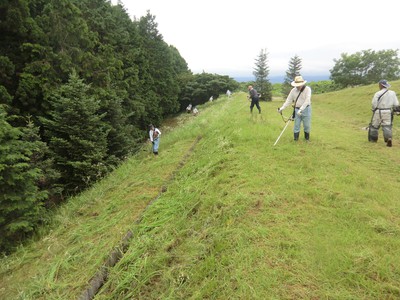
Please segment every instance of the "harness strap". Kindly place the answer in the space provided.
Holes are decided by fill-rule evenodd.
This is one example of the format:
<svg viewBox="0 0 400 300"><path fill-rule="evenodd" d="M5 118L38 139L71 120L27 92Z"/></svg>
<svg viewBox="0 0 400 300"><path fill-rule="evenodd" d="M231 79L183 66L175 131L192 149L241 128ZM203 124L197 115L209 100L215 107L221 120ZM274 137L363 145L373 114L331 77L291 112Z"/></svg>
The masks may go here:
<svg viewBox="0 0 400 300"><path fill-rule="evenodd" d="M295 101L294 106L292 117L293 119L295 118L295 114L296 104L301 94L304 90L306 86L304 85L301 89Z"/></svg>
<svg viewBox="0 0 400 300"><path fill-rule="evenodd" d="M384 109L378 108L381 99L383 95L387 92L388 92L388 88L386 91L381 94L378 98L376 107L373 111L372 117L371 119L370 126L375 129L379 129L380 126L382 122L382 118L381 111L384 110L390 110L392 109L382 108ZM381 120L378 125L378 127L373 126L372 123L374 115L377 110L379 111L379 117Z"/></svg>

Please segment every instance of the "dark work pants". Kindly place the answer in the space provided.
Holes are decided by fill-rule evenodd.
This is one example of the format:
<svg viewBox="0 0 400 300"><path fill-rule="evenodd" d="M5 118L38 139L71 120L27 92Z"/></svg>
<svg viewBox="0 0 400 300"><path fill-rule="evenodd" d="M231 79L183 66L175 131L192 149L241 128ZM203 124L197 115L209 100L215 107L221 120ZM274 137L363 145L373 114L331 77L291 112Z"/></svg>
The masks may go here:
<svg viewBox="0 0 400 300"><path fill-rule="evenodd" d="M255 104L255 106L256 106L259 111L260 113L261 111L261 109L259 105L259 101L258 99L254 100L256 99L252 99L250 107L251 113Z"/></svg>

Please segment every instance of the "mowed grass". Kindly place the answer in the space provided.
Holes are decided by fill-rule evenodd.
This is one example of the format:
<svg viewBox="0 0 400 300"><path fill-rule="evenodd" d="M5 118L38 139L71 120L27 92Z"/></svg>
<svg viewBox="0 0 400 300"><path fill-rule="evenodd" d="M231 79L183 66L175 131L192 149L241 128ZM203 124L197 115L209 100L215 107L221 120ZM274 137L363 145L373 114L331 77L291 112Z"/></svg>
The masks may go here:
<svg viewBox="0 0 400 300"><path fill-rule="evenodd" d="M94 299L400 299L400 205L398 200L400 161L400 119L395 116L393 148L386 147L381 134L377 145L367 142L367 131L363 130L371 118L370 103L378 85L371 85L313 97L313 111L311 143L293 141L293 124L289 125L277 145L273 145L285 124L276 112L282 101L262 102L262 114L250 114L245 93L238 93L231 99L221 98L200 108L200 116L181 115L174 129L165 128L161 141L159 158L152 158L148 148L130 159L110 176L79 197L73 199L56 214L53 228L41 238L1 261L0 298L11 299L76 299L86 287L87 283L129 229L134 233L128 251L117 265L109 270L111 275ZM400 91L400 82L394 82L393 90Z"/></svg>

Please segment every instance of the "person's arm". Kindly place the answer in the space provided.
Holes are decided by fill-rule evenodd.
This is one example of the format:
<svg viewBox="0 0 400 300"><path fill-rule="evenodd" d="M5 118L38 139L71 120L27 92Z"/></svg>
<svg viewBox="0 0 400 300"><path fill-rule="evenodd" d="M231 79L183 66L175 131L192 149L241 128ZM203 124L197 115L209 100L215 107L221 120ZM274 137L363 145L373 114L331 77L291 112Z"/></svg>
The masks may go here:
<svg viewBox="0 0 400 300"><path fill-rule="evenodd" d="M293 102L294 93L295 89L292 89L288 96L286 100L279 110L280 111L284 110L287 107Z"/></svg>
<svg viewBox="0 0 400 300"><path fill-rule="evenodd" d="M149 137L151 142L153 142L153 132L151 129L149 132Z"/></svg>
<svg viewBox="0 0 400 300"><path fill-rule="evenodd" d="M399 102L396 94L393 90L393 96L394 100L393 103L394 101L394 106L399 106Z"/></svg>
<svg viewBox="0 0 400 300"><path fill-rule="evenodd" d="M379 95L379 92L378 92L376 93L375 93L372 100L371 105L372 110L375 110L377 107Z"/></svg>

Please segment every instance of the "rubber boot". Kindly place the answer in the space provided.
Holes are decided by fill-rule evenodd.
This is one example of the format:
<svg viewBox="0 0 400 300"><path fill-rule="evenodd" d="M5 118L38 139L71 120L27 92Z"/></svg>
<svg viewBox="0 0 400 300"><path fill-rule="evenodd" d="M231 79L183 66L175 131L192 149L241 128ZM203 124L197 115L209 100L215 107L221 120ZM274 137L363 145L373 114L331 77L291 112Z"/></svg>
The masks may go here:
<svg viewBox="0 0 400 300"><path fill-rule="evenodd" d="M299 137L299 132L296 133L295 131L294 136L294 141L298 141Z"/></svg>
<svg viewBox="0 0 400 300"><path fill-rule="evenodd" d="M310 133L308 132L304 132L305 139L308 143L310 137Z"/></svg>

